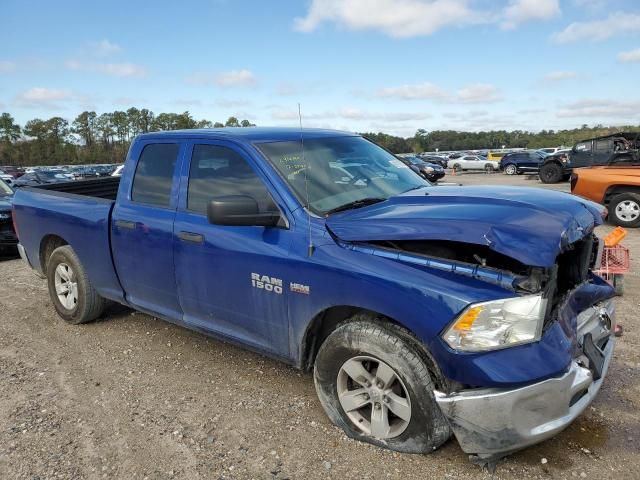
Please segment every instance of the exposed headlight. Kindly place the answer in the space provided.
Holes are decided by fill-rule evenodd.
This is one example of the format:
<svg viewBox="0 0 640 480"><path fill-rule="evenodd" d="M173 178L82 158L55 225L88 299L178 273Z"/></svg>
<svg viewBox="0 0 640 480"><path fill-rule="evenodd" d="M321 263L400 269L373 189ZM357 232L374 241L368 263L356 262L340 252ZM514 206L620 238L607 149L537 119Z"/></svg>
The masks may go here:
<svg viewBox="0 0 640 480"><path fill-rule="evenodd" d="M423 171L426 173L430 173L434 172L434 168L430 167L424 167Z"/></svg>
<svg viewBox="0 0 640 480"><path fill-rule="evenodd" d="M457 350L473 352L499 349L536 341L540 339L546 311L547 300L540 295L526 296L504 299L470 305L462 312L445 332L443 338L450 347Z"/></svg>

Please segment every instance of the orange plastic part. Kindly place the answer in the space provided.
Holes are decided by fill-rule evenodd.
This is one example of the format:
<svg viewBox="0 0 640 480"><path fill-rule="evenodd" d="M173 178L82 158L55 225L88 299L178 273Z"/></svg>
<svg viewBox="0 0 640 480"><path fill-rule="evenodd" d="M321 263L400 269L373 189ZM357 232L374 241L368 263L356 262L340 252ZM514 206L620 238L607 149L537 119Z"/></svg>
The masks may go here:
<svg viewBox="0 0 640 480"><path fill-rule="evenodd" d="M619 244L626 236L628 232L624 228L620 227L616 227L614 230L604 237L605 247L613 247Z"/></svg>

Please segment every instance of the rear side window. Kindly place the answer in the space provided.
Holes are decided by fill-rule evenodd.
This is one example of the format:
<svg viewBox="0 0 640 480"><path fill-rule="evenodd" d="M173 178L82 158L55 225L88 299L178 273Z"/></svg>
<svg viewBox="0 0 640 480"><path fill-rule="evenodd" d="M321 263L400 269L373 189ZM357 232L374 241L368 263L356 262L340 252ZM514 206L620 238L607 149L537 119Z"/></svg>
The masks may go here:
<svg viewBox="0 0 640 480"><path fill-rule="evenodd" d="M163 143L161 144L150 144L144 147L138 163L133 182L132 193L132 201L164 207L170 207L172 182L177 158L179 150L179 144L174 144Z"/></svg>
<svg viewBox="0 0 640 480"><path fill-rule="evenodd" d="M265 185L252 168L240 154L230 148L214 145L194 145L190 169L187 203L187 209L199 213L206 214L208 204L214 197L234 195L246 195L255 199L261 212L277 210Z"/></svg>
<svg viewBox="0 0 640 480"><path fill-rule="evenodd" d="M601 152L607 152L612 149L610 148L611 144L609 140L600 140L595 142L595 150Z"/></svg>

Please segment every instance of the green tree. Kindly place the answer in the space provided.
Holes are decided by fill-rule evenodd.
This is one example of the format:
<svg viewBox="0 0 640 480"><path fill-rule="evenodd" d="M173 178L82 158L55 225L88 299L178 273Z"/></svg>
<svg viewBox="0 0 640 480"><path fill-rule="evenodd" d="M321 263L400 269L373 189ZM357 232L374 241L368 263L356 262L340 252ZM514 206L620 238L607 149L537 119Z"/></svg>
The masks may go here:
<svg viewBox="0 0 640 480"><path fill-rule="evenodd" d="M72 127L71 131L79 136L85 145L90 148L95 143L95 134L97 114L93 111L85 111L78 115L72 124Z"/></svg>
<svg viewBox="0 0 640 480"><path fill-rule="evenodd" d="M241 126L237 118L232 116L228 118L225 124L226 127L239 127Z"/></svg>
<svg viewBox="0 0 640 480"><path fill-rule="evenodd" d="M15 142L20 138L21 134L21 129L19 125L15 123L14 118L10 114L5 112L0 115L0 138L3 142L7 143L11 143Z"/></svg>

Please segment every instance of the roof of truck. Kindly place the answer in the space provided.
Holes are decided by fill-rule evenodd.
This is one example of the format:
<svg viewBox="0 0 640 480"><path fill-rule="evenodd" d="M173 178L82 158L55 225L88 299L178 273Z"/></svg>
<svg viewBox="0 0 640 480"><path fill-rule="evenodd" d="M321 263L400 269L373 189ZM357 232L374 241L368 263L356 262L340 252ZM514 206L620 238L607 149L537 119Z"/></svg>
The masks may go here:
<svg viewBox="0 0 640 480"><path fill-rule="evenodd" d="M141 134L136 138L140 139L163 138L171 137L194 138L235 138L250 142L264 142L287 141L299 140L302 133L304 139L343 136L354 136L354 133L343 131L324 129L307 128L301 129L297 128L275 127L224 127L226 128L194 129L164 131Z"/></svg>

